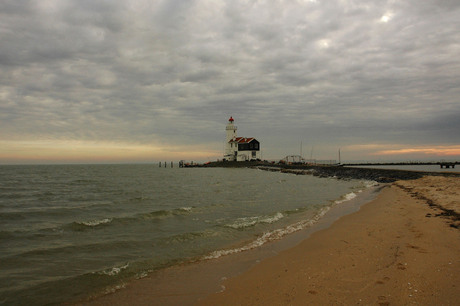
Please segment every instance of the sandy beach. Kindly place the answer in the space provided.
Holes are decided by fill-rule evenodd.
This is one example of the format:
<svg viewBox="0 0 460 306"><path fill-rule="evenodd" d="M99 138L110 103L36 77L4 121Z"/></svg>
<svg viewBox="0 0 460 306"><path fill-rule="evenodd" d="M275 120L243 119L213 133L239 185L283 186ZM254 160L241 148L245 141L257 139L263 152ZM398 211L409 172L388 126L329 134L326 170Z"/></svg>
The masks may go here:
<svg viewBox="0 0 460 306"><path fill-rule="evenodd" d="M450 225L457 224L450 216L444 216L440 206L458 212L460 207L460 178L426 177L415 181L398 181L383 190L376 200L363 206L359 212L343 217L326 230L315 233L299 245L277 256L266 260L240 276L227 281L223 292L212 295L201 301L201 305L392 305L418 304L423 305L458 305L460 300L460 230Z"/></svg>
<svg viewBox="0 0 460 306"><path fill-rule="evenodd" d="M259 262L257 253L247 252L166 270L129 284L123 289L81 304L106 305L254 305L403 305L411 304L428 305L459 305L460 295L460 235L458 215L460 208L460 178L427 177L411 181L399 181L385 186L376 199L362 206L359 211L342 217L328 228L315 232L294 247L276 253ZM239 274L233 271L246 271ZM233 266L235 262L239 263L237 267Z"/></svg>

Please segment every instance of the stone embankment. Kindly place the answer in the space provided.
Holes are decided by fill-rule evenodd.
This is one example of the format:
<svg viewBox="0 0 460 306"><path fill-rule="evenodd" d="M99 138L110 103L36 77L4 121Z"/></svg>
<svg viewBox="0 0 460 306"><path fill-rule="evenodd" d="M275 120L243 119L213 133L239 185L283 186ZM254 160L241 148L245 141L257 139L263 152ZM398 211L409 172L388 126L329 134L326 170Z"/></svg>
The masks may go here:
<svg viewBox="0 0 460 306"><path fill-rule="evenodd" d="M334 177L340 179L356 179L369 180L384 183L388 183L400 180L411 180L420 178L427 175L436 176L455 176L460 177L460 174L456 173L425 172L401 170L381 169L358 168L334 166L319 166L297 165L278 165L276 166L257 166L260 170L277 171L285 173L291 173L299 175L312 175L320 177Z"/></svg>
<svg viewBox="0 0 460 306"><path fill-rule="evenodd" d="M411 180L420 178L428 175L433 176L443 176L460 177L460 173L431 172L411 171L404 170L382 169L361 168L355 167L331 166L307 165L303 164L295 165L276 164L258 161L253 161L249 162L214 162L203 165L195 165L198 167L227 167L234 168L238 167L255 168L270 171L279 171L285 173L291 173L299 175L313 175L319 177L332 177L340 179L357 179L374 181L382 183L388 183L400 180Z"/></svg>

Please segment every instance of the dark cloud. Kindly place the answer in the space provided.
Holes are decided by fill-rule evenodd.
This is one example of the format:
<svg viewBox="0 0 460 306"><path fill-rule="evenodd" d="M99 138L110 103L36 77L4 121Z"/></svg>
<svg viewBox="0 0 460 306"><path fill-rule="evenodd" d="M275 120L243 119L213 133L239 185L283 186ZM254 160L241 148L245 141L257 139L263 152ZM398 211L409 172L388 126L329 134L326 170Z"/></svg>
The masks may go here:
<svg viewBox="0 0 460 306"><path fill-rule="evenodd" d="M199 144L219 151L228 115L234 116L242 134L257 137L264 143L267 157L279 157L302 140L319 146L330 147L347 143L365 144L379 142L409 145L434 144L459 144L457 116L460 110L460 70L459 51L460 3L456 1L279 1L275 2L245 1L210 2L198 1L46 1L4 0L0 4L0 135L3 140L64 139L149 143L153 140L169 145Z"/></svg>

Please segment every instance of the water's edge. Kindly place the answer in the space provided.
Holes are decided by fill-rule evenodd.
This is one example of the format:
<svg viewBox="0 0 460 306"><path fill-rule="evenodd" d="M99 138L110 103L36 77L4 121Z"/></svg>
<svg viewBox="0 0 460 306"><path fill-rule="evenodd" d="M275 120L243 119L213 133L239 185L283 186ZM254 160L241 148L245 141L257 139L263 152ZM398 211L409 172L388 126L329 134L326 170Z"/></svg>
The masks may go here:
<svg viewBox="0 0 460 306"><path fill-rule="evenodd" d="M383 188L389 184L379 184L368 188L359 193L357 197L334 205L319 219L310 226L286 235L279 239L271 240L262 245L239 252L232 252L216 258L210 256L168 267L152 272L142 279L134 279L114 288L110 292L106 291L99 294L90 296L71 304L81 305L90 303L99 304L106 304L114 302L121 304L129 304L129 296L145 295L147 289L149 298L156 305L166 304L171 305L177 304L186 305L192 305L209 295L224 290L223 283L226 279L231 278L243 273L262 261L294 247L309 237L314 233L328 228L335 222L344 216L357 212L361 207L375 199Z"/></svg>

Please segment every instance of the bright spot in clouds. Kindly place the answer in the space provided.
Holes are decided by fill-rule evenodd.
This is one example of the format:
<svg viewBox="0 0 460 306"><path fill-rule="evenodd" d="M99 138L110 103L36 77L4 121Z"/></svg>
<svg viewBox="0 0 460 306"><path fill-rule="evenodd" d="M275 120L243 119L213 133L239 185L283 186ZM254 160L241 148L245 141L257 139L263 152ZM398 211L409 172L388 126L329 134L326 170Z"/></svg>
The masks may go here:
<svg viewBox="0 0 460 306"><path fill-rule="evenodd" d="M321 49L326 49L330 47L330 40L326 39L321 39L323 40L319 40L317 44Z"/></svg>
<svg viewBox="0 0 460 306"><path fill-rule="evenodd" d="M392 19L393 15L393 13L389 12L387 13L380 18L380 22L386 23L390 21Z"/></svg>

